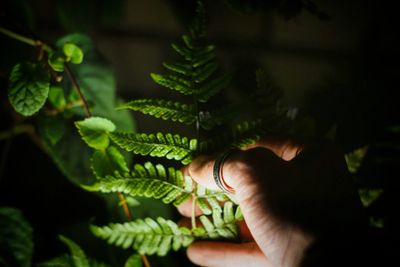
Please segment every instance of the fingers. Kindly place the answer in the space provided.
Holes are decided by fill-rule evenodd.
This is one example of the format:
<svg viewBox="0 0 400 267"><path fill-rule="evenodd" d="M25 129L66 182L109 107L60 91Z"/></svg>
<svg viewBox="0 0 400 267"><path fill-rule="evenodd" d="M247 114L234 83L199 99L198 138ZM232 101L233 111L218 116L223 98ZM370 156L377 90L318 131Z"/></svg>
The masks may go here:
<svg viewBox="0 0 400 267"><path fill-rule="evenodd" d="M264 138L259 140L254 144L249 145L244 149L251 149L257 147L262 147L270 150L277 156L281 158L286 161L290 161L300 153L303 149L305 145L305 142L291 138L286 137L268 136Z"/></svg>
<svg viewBox="0 0 400 267"><path fill-rule="evenodd" d="M248 197L257 184L257 178L266 171L274 168L284 162L271 151L267 149L258 147L244 151L239 151L231 154L225 161L222 167L222 175L224 182L236 192L235 196L239 196L246 191ZM192 163L187 168L188 175L189 175L199 184L210 189L219 189L214 180L213 170L216 158L208 156L201 156L194 159Z"/></svg>
<svg viewBox="0 0 400 267"><path fill-rule="evenodd" d="M203 241L201 242L197 242L190 246L187 251L188 258L194 263L201 266L216 267L244 267L269 266L266 258L258 247L256 243L253 242L240 244L220 242L209 242Z"/></svg>
<svg viewBox="0 0 400 267"><path fill-rule="evenodd" d="M184 216L187 217L191 217L192 215L193 204L193 200L191 197L190 199L186 201L177 207L178 211ZM202 215L202 212L198 206L199 205L195 205L195 209L194 214L195 216L199 216Z"/></svg>

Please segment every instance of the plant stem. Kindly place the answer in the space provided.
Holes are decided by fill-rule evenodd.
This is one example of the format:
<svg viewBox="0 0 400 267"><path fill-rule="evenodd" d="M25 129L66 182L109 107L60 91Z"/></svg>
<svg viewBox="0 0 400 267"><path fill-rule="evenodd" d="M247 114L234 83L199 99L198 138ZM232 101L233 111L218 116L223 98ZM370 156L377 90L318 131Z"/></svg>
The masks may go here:
<svg viewBox="0 0 400 267"><path fill-rule="evenodd" d="M85 98L84 97L81 89L70 68L68 64L69 63L65 63L65 70L68 76L76 90L83 104L83 108L86 115L86 117L91 117L91 115L88 104Z"/></svg>
<svg viewBox="0 0 400 267"><path fill-rule="evenodd" d="M191 221L192 229L193 229L197 228L196 223L196 218L195 214L196 202L197 199L194 193L192 196L193 199L192 200L191 217Z"/></svg>
<svg viewBox="0 0 400 267"><path fill-rule="evenodd" d="M118 192L118 197L123 208L125 216L127 217L128 221L131 221L132 219L132 214L127 204L127 202L123 194L124 193Z"/></svg>
<svg viewBox="0 0 400 267"><path fill-rule="evenodd" d="M14 136L25 133L32 133L34 132L34 128L32 125L28 124L19 124L21 125L17 125L10 129L0 132L0 140L8 139Z"/></svg>
<svg viewBox="0 0 400 267"><path fill-rule="evenodd" d="M43 50L47 51L51 51L52 50L50 46L39 40L37 40L21 35L6 29L2 27L0 27L0 33L2 33L7 36L24 43L28 44L32 46L42 46Z"/></svg>

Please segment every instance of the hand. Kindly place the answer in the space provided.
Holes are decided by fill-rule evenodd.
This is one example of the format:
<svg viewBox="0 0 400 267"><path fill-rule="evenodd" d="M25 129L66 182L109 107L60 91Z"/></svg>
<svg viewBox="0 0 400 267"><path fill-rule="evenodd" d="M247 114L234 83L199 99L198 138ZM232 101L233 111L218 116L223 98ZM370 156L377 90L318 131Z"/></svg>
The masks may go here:
<svg viewBox="0 0 400 267"><path fill-rule="evenodd" d="M188 248L187 254L190 260L197 264L204 266L227 266L231 267L240 266L299 266L306 250L323 231L329 231L331 222L338 227L351 220L358 205L353 205L356 198L343 161L343 157L331 146L321 146L308 152L301 153L304 146L296 142L285 139L269 138L261 141L243 151L232 154L225 162L223 168L223 176L227 184L235 190L234 196L241 208L245 219L246 226L241 225L242 233L242 238L248 242L239 244L224 242L209 242L205 241L197 242ZM212 175L215 158L207 156L199 156L185 170L196 182L210 189L217 189ZM183 215L189 215L191 203L185 203L178 208Z"/></svg>

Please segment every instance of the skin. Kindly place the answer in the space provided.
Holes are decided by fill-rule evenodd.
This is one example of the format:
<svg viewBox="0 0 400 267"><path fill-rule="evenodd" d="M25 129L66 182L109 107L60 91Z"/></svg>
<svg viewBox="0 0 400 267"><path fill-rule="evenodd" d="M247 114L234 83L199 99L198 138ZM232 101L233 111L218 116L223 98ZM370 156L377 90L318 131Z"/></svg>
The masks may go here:
<svg viewBox="0 0 400 267"><path fill-rule="evenodd" d="M300 265L307 250L325 230L330 231L327 221L332 222L338 227L347 225L353 220L358 208L355 194L347 174L342 155L334 148L327 146L313 152L309 152L310 156L300 159L303 150L308 145L288 139L271 137L262 140L244 150L230 155L223 165L223 176L225 183L235 190L233 197L241 207L245 222L240 225L241 235L243 243L236 243L205 241L196 242L188 248L187 255L192 262L199 265L212 267L261 266L291 267ZM182 171L191 176L197 183L211 189L218 189L212 176L215 157L209 156L200 156ZM191 200L177 208L185 216L191 216ZM196 215L200 215L201 211L196 208ZM336 223L335 218L341 218Z"/></svg>

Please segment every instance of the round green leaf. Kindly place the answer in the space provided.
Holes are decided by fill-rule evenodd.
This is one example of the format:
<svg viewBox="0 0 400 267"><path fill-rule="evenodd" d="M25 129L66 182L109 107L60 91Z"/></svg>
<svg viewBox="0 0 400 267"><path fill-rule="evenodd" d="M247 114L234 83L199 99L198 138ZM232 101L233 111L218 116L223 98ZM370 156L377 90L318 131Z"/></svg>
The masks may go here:
<svg viewBox="0 0 400 267"><path fill-rule="evenodd" d="M82 121L79 121L75 123L81 135L83 140L91 147L97 149L102 150L107 148L109 144L109 140L108 133L114 131L116 127L112 122L106 119L98 117L92 117L86 119Z"/></svg>
<svg viewBox="0 0 400 267"><path fill-rule="evenodd" d="M70 61L75 64L78 64L82 63L84 55L82 50L76 45L72 43L65 43L63 46L63 50L65 55L69 58L70 58Z"/></svg>
<svg viewBox="0 0 400 267"><path fill-rule="evenodd" d="M14 66L10 75L10 84L8 92L9 101L16 111L25 116L30 116L37 112L44 104L48 96L50 84L50 75L43 65L38 63L32 63L29 62L25 63L21 63Z"/></svg>
<svg viewBox="0 0 400 267"><path fill-rule="evenodd" d="M59 52L55 51L51 51L48 55L48 63L52 68L54 70L58 72L62 72L64 71L64 67L65 59L64 55Z"/></svg>

